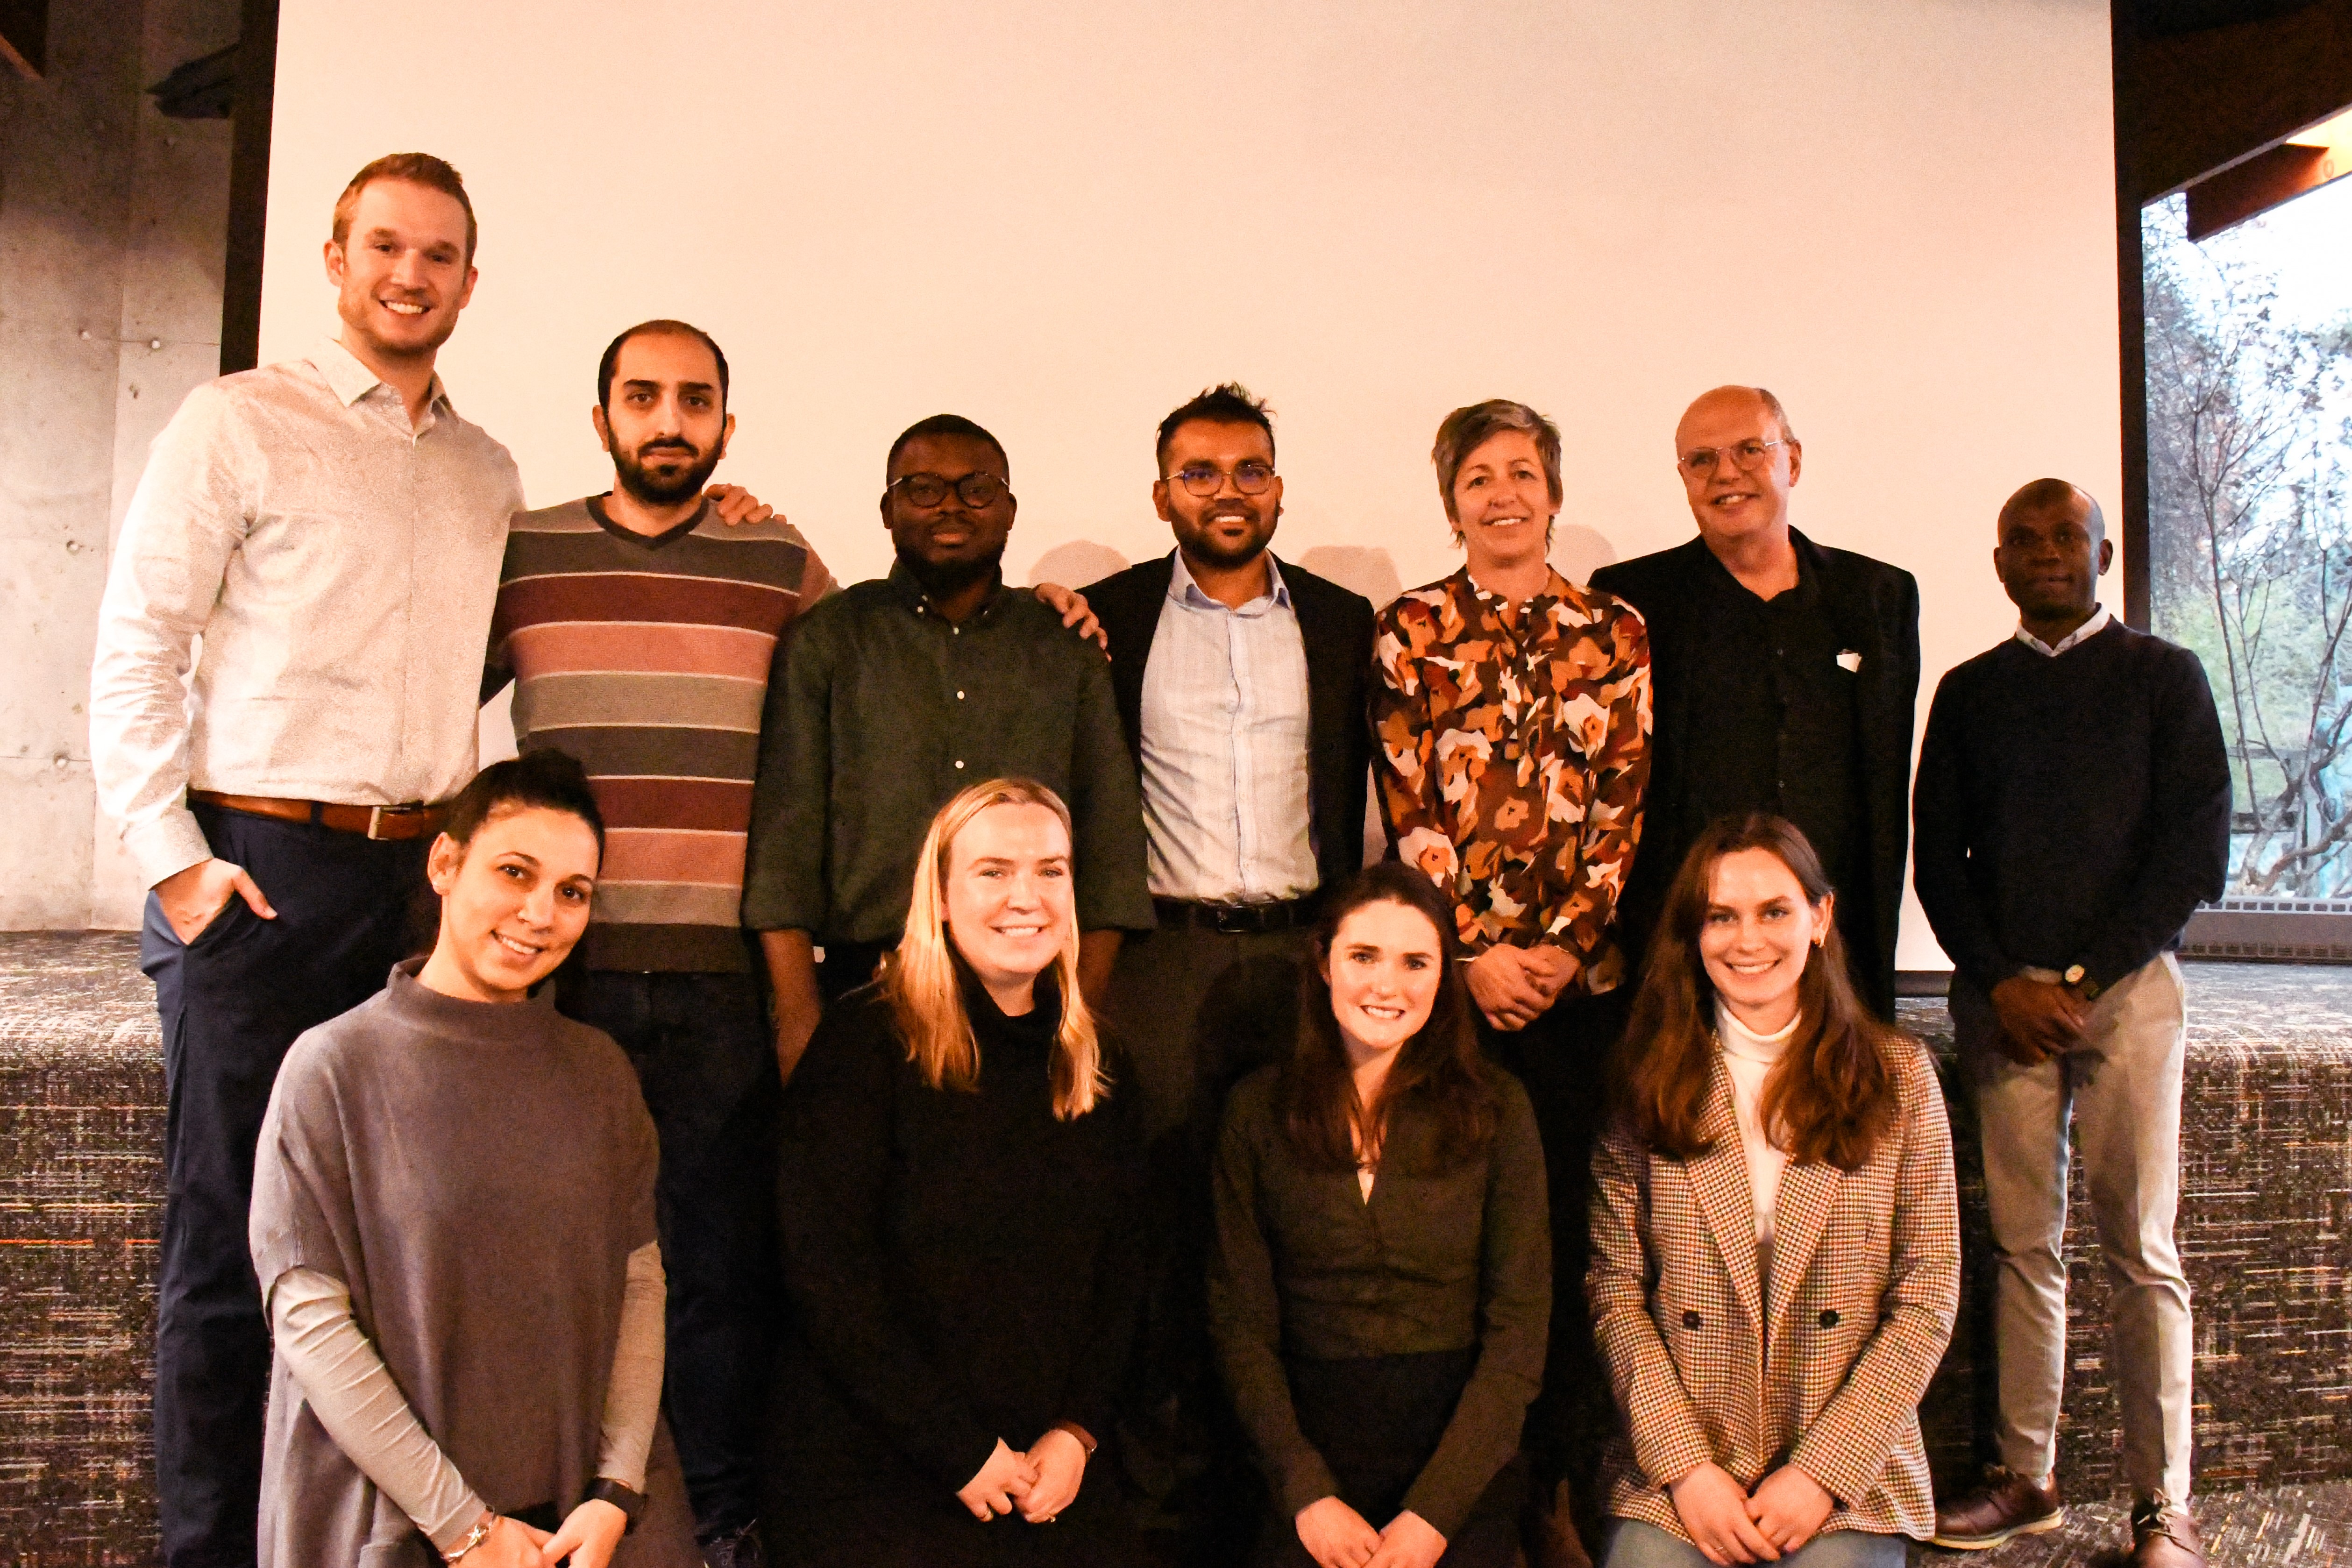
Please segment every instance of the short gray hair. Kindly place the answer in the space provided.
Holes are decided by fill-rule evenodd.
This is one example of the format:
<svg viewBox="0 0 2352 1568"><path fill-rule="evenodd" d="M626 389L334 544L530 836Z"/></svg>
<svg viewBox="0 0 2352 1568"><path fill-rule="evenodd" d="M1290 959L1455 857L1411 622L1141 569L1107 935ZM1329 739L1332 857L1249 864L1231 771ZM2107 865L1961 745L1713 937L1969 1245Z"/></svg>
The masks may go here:
<svg viewBox="0 0 2352 1568"><path fill-rule="evenodd" d="M1449 521L1456 517L1452 488L1461 466L1471 454L1496 434L1517 430L1531 436L1538 447L1552 503L1557 507L1562 499L1560 434L1557 424L1527 404L1508 400L1496 399L1454 410L1442 423L1432 454L1442 499Z"/></svg>

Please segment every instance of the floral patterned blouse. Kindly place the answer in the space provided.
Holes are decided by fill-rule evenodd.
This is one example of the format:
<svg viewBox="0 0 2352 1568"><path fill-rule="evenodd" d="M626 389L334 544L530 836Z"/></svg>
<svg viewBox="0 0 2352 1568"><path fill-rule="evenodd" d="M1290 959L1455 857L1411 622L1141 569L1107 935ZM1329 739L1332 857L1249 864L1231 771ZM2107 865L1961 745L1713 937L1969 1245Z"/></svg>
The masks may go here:
<svg viewBox="0 0 2352 1568"><path fill-rule="evenodd" d="M1557 946L1580 962L1563 994L1606 993L1625 980L1626 962L1610 930L1616 902L1638 844L1652 728L1649 653L1644 624L1637 612L1610 594L1570 584L1555 570L1544 590L1512 614L1504 601L1477 589L1465 568L1443 580L1402 594L1380 613L1375 654L1379 676L1372 701L1380 801L1391 842L1401 859L1420 865L1453 900L1460 939L1474 955L1497 943Z"/></svg>

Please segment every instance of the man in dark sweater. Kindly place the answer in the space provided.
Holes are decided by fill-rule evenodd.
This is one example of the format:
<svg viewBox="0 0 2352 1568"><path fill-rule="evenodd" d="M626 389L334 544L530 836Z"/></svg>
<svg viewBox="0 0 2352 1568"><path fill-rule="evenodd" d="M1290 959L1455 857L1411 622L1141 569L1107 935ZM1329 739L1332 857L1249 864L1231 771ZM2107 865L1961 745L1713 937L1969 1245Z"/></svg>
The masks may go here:
<svg viewBox="0 0 2352 1568"><path fill-rule="evenodd" d="M2224 888L2231 794L2221 728L2202 668L2193 653L2115 622L2094 595L2114 556L2096 502L2071 484L2046 478L2025 486L2001 509L1994 564L2021 619L2014 636L1947 674L1932 705L1915 789L1915 884L1935 933L1956 967L1949 998L1967 1081L1977 1104L1996 1254L2000 1463L1976 1491L1937 1509L1937 1545L1974 1550L2057 1525L2062 1514L2053 1468L2065 1352L2064 1262L2069 1121L2076 1125L2114 1296L2114 1365L2125 1427L2125 1469L2134 1490L2135 1568L2187 1568L2204 1560L2189 1511L2191 1345L2189 1293L2174 1239L2185 1019L2176 947L2191 911Z"/></svg>

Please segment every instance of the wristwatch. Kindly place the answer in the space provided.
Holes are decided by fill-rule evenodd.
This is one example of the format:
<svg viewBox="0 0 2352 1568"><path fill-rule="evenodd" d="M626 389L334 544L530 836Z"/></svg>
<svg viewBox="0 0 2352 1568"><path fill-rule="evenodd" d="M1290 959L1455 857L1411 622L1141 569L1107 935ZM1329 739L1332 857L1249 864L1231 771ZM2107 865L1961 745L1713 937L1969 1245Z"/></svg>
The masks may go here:
<svg viewBox="0 0 2352 1568"><path fill-rule="evenodd" d="M625 1521L625 1534L634 1531L647 1500L644 1494L608 1478L599 1477L589 1490L587 1500L601 1500L612 1504L624 1513Z"/></svg>
<svg viewBox="0 0 2352 1568"><path fill-rule="evenodd" d="M2079 962L2069 967L2062 976L2066 984L2076 988L2086 1000L2095 1000L2103 989L2096 981L2087 978L2085 967Z"/></svg>

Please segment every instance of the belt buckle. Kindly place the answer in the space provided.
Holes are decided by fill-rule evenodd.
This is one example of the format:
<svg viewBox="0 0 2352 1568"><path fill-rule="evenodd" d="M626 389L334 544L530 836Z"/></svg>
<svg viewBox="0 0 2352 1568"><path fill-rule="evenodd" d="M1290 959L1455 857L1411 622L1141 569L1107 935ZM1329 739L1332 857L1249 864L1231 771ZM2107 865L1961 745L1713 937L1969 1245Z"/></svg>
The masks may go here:
<svg viewBox="0 0 2352 1568"><path fill-rule="evenodd" d="M1263 928L1262 920L1251 918L1255 913L1252 905L1236 903L1220 903L1211 906L1213 911L1213 929L1220 934L1232 935L1252 934Z"/></svg>
<svg viewBox="0 0 2352 1568"><path fill-rule="evenodd" d="M402 818L420 815L423 809L417 806L371 806L366 836L369 841L387 841L378 830L384 817Z"/></svg>

